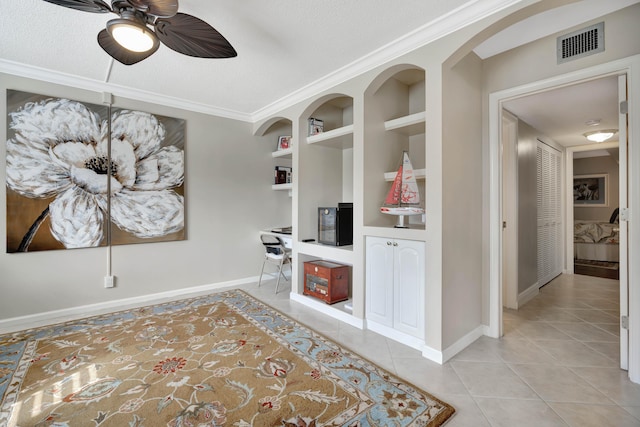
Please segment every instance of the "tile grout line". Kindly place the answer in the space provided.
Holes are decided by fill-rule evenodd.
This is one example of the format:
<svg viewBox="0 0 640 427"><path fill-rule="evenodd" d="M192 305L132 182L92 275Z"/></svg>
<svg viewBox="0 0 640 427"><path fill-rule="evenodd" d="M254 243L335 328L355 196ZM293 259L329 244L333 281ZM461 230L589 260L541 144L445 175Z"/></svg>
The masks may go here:
<svg viewBox="0 0 640 427"><path fill-rule="evenodd" d="M459 380L460 382L465 388L468 394L486 421L489 426L496 426L491 421L484 410L483 409L478 403L475 396L472 395L467 385L463 380L460 375L457 371L453 363L451 363L451 367L453 371Z"/></svg>
<svg viewBox="0 0 640 427"><path fill-rule="evenodd" d="M547 401L533 388L529 382L516 372L510 364L506 363L507 367L524 383L525 383L552 412L557 415L560 420L561 420L569 427L572 425L563 417L550 405L548 401Z"/></svg>

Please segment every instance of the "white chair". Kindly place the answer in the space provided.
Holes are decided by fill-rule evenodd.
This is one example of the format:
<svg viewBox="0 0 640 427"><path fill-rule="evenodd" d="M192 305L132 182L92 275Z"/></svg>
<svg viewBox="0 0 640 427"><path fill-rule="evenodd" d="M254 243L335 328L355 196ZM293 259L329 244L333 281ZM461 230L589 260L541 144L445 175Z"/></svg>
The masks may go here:
<svg viewBox="0 0 640 427"><path fill-rule="evenodd" d="M262 242L265 248L265 254L263 262L258 286L260 286L266 263L268 262L277 266L278 267L277 280L275 289L275 293L277 293L281 276L288 280L282 271L285 264L291 265L291 261L290 252L285 247L280 239L275 236L263 234L264 235L260 235Z"/></svg>

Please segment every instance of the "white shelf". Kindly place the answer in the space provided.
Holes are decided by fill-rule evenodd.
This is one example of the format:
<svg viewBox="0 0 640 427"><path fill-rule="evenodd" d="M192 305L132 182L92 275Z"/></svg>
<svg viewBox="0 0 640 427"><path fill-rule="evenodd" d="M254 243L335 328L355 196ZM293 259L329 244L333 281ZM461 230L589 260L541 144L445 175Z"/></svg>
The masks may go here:
<svg viewBox="0 0 640 427"><path fill-rule="evenodd" d="M408 135L416 135L425 133L426 112L420 112L390 120L384 122L385 130L390 131L396 131Z"/></svg>
<svg viewBox="0 0 640 427"><path fill-rule="evenodd" d="M352 265L354 264L353 246L332 246L320 244L319 243L299 242L297 245L297 252L301 254L307 255L333 261L340 263Z"/></svg>
<svg viewBox="0 0 640 427"><path fill-rule="evenodd" d="M353 124L345 126L307 137L307 144L316 144L340 148L351 148L353 145L353 139L352 137L354 128Z"/></svg>
<svg viewBox="0 0 640 427"><path fill-rule="evenodd" d="M426 169L414 169L414 175L417 180L423 180L425 179ZM393 181L397 175L397 171L395 172L390 172L384 173L385 181Z"/></svg>
<svg viewBox="0 0 640 427"><path fill-rule="evenodd" d="M425 240L427 236L427 232L424 224L408 224L409 228L403 229L390 226L365 226L362 233L366 236L373 236L387 238L396 238L408 240L416 240L421 241ZM404 221L408 222L407 217Z"/></svg>
<svg viewBox="0 0 640 427"><path fill-rule="evenodd" d="M286 183L284 184L273 184L272 187L273 190L292 190L293 186L292 183Z"/></svg>
<svg viewBox="0 0 640 427"><path fill-rule="evenodd" d="M293 148L288 148L288 149L272 152L272 157L274 158L278 158L282 157L287 158L291 158L293 150L291 149Z"/></svg>
<svg viewBox="0 0 640 427"><path fill-rule="evenodd" d="M350 325L360 329L364 329L364 320L357 318L344 309L344 304L339 303L331 305L325 303L312 297L292 292L290 295L290 299L301 304L346 323L350 324Z"/></svg>

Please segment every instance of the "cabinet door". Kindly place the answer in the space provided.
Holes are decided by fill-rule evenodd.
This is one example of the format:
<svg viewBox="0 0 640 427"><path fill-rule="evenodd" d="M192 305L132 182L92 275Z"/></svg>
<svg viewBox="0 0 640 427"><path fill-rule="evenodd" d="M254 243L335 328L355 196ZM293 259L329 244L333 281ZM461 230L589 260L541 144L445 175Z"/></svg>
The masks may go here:
<svg viewBox="0 0 640 427"><path fill-rule="evenodd" d="M401 240L394 240L394 293L393 297L394 303L394 328L400 331L419 338L424 338L425 280L425 247L424 242Z"/></svg>
<svg viewBox="0 0 640 427"><path fill-rule="evenodd" d="M393 324L393 266L394 262L393 258L394 248L392 240L378 237L366 237L366 319L392 328Z"/></svg>
<svg viewBox="0 0 640 427"><path fill-rule="evenodd" d="M561 185L562 157L560 152L542 142L538 142L537 151L537 215L538 223L537 236L538 240L537 247L538 286L541 287L562 273L562 221L561 198L562 194Z"/></svg>

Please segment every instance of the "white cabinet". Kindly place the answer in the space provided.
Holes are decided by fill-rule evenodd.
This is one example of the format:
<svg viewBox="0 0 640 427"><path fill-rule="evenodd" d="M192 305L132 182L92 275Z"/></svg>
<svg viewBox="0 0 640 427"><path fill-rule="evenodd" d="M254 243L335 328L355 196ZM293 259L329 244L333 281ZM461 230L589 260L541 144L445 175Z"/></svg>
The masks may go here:
<svg viewBox="0 0 640 427"><path fill-rule="evenodd" d="M425 242L418 241L394 239L369 236L366 239L366 317L368 328L410 345L416 346L417 341L410 340L403 340L398 332L420 340L424 339L425 279Z"/></svg>

